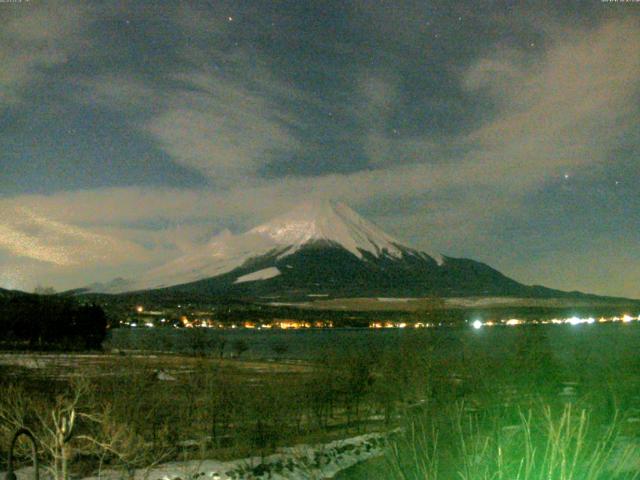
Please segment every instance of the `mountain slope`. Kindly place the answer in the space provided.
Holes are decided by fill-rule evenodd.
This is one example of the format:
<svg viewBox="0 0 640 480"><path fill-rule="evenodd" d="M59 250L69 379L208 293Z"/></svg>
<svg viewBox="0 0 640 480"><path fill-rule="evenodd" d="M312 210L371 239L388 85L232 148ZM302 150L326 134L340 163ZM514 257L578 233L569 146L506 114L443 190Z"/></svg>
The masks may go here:
<svg viewBox="0 0 640 480"><path fill-rule="evenodd" d="M324 241L308 243L291 254L284 256L274 254L261 256L226 274L215 277L168 288L172 292L187 292L220 295L295 297L314 295L347 296L400 296L433 294L460 294L463 290L469 294L493 293L505 290L504 284L508 283L514 294L518 293L517 284L496 272L501 284L500 288L486 289L486 281L472 288L470 282L463 282L462 289L455 286L463 277L454 273L455 269L440 266L433 259L416 256L407 251L398 252L398 257L382 256L377 257L364 251L361 259L335 243ZM443 265L455 265L458 260L448 259Z"/></svg>
<svg viewBox="0 0 640 480"><path fill-rule="evenodd" d="M565 295L561 292L522 285L483 263L426 253L407 247L344 205L325 202L306 202L294 210L237 236L226 230L199 249L152 270L134 280L118 279L106 285L93 285L91 291L113 292L152 291L166 295L172 294L199 297L221 296L243 298L302 298L315 295L352 297L357 296L477 296L496 295L525 297L543 295L548 296Z"/></svg>
<svg viewBox="0 0 640 480"><path fill-rule="evenodd" d="M153 295L198 298L217 297L253 299L260 298L297 299L318 296L343 297L400 297L437 295L444 297L499 296L541 298L585 296L576 292L568 293L537 286L523 285L483 263L468 259L447 257L423 252L405 246L345 205L326 202L310 202L237 236L226 230L199 249L152 270L133 280L118 279L103 286L94 285L89 289L94 292L146 292Z"/></svg>
<svg viewBox="0 0 640 480"><path fill-rule="evenodd" d="M198 297L217 296L245 298L300 299L317 296L340 297L409 297L432 296L452 297L479 296L548 297L564 297L577 295L544 288L527 286L514 281L487 265L472 260L443 257L443 263L439 264L429 257L418 255L411 251L402 251L401 256L397 258L386 256L377 257L364 253L362 261L336 244L325 242L314 242L306 245L290 255L280 258L276 255L267 255L253 259L241 267L223 275L163 289L164 293ZM253 280L238 282L252 275L257 275ZM257 274L269 272L261 278Z"/></svg>
<svg viewBox="0 0 640 480"><path fill-rule="evenodd" d="M1 288L0 289L0 299L11 299L17 297L24 296L28 296L32 294L29 294L29 293L17 290L9 290Z"/></svg>
<svg viewBox="0 0 640 480"><path fill-rule="evenodd" d="M220 276L251 263L259 257L280 259L291 256L313 244L335 245L346 251L355 259L363 261L365 256L376 258L385 257L401 259L404 253L410 251L436 262L442 262L443 258L438 255L430 256L401 246L399 242L360 216L344 204L323 201L304 203L294 210L256 227L241 235L234 235L228 231L223 232L199 249L152 270L135 280L127 282L121 279L104 285L93 284L89 289L93 291L114 292L160 288L194 282L202 279Z"/></svg>

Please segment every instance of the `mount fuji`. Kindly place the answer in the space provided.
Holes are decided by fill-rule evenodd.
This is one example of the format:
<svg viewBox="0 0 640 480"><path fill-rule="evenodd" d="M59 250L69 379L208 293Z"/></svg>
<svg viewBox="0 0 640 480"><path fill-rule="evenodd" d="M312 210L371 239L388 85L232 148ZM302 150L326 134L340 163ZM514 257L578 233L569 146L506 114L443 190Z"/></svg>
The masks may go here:
<svg viewBox="0 0 640 480"><path fill-rule="evenodd" d="M118 279L108 284L94 284L88 288L92 292L114 293L152 291L159 294L176 294L202 298L219 296L245 298L250 297L284 298L318 296L342 297L371 296L399 297L436 295L445 297L471 296L557 297L570 294L537 286L527 286L509 278L487 265L473 260L423 252L404 245L342 203L322 201L303 203L292 211L238 235L225 231L197 250L147 272L135 280Z"/></svg>

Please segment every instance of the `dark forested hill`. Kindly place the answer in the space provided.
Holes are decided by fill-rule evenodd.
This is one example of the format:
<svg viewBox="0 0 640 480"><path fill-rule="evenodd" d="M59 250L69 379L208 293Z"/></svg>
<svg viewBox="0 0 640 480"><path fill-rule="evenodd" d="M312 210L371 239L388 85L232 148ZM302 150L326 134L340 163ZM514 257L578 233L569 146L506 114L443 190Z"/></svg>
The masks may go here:
<svg viewBox="0 0 640 480"><path fill-rule="evenodd" d="M46 349L51 348L80 349L94 349L99 348L106 334L106 316L101 307L94 305L83 305L73 298L48 295L37 295L14 291L0 290L0 343L3 347L12 348Z"/></svg>

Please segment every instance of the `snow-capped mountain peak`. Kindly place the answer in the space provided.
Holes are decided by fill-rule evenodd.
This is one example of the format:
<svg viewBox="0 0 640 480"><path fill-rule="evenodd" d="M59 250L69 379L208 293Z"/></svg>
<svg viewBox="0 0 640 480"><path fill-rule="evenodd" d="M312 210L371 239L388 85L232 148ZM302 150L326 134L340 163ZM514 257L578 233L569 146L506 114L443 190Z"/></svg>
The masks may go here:
<svg viewBox="0 0 640 480"><path fill-rule="evenodd" d="M295 253L308 245L318 242L324 242L348 251L362 261L365 252L377 258L384 257L399 259L408 254L441 264L443 257L426 254L403 246L395 239L342 203L327 201L309 201L301 204L296 208L242 234L236 235L226 230L215 236L206 244L182 256L148 271L120 291L142 290L179 285L225 274L245 265L248 261L270 256L279 260ZM242 273L236 283L272 278L282 273L274 268L266 268L262 274Z"/></svg>
<svg viewBox="0 0 640 480"><path fill-rule="evenodd" d="M486 264L469 259L433 255L404 246L372 223L364 219L344 204L322 201L303 203L293 210L237 236L227 230L186 254L145 273L135 280L120 279L106 284L89 286L87 291L117 293L168 288L163 292L169 296L196 300L222 298L254 299L261 302L268 298L299 299L310 301L317 297L376 297L380 299L434 296L456 297L460 296L559 297L571 295L537 286L526 286L508 277ZM149 293L154 296L160 293L156 290Z"/></svg>
<svg viewBox="0 0 640 480"><path fill-rule="evenodd" d="M268 222L251 229L247 234L255 234L272 239L275 244L292 247L285 253L290 254L309 242L320 241L325 241L338 244L359 258L363 256L362 252L366 251L376 256L386 253L397 258L403 254L398 247L399 242L368 221L361 217L345 204L326 201L315 202L305 202L295 209Z"/></svg>

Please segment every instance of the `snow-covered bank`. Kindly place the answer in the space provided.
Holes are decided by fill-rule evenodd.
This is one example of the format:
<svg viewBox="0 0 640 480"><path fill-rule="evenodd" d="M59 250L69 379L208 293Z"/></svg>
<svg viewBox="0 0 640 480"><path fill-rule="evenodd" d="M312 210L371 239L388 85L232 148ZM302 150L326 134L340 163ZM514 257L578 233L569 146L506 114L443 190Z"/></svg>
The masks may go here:
<svg viewBox="0 0 640 480"><path fill-rule="evenodd" d="M82 480L121 480L125 478L132 480L237 480L245 479L260 480L312 480L331 479L338 473L358 463L383 454L386 434L371 433L324 444L303 444L278 449L276 453L265 457L254 457L228 461L206 460L198 461L170 462L150 468L138 469L130 475L126 472L115 470L103 470L100 474ZM18 480L28 480L33 478L33 470L28 467L16 471Z"/></svg>
<svg viewBox="0 0 640 480"><path fill-rule="evenodd" d="M383 454L386 435L373 433L322 444L309 445L304 444L279 449L276 453L263 458L255 457L223 462L214 460L175 462L166 463L150 469L140 469L135 471L133 480L193 480L201 478L215 480L248 479L296 480L309 479L329 479L334 477L337 473L358 463ZM84 480L119 480L122 476L121 472L110 471L104 472L98 477L92 477Z"/></svg>

